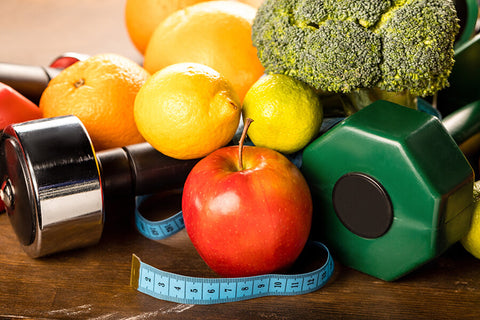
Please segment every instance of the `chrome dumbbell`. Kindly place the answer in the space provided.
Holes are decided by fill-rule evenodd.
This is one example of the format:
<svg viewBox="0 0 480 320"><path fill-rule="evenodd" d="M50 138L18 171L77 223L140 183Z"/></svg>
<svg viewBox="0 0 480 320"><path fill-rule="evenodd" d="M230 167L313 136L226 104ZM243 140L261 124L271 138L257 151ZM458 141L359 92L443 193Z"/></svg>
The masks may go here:
<svg viewBox="0 0 480 320"><path fill-rule="evenodd" d="M78 118L71 116L41 119L6 127L0 139L0 170L2 182L0 194L3 201L12 226L25 252L32 257L39 257L65 250L92 245L98 242L103 230L107 202L116 197L130 197L183 186L184 181L197 160L179 160L170 158L157 151L147 143L106 150L96 153L86 130Z"/></svg>

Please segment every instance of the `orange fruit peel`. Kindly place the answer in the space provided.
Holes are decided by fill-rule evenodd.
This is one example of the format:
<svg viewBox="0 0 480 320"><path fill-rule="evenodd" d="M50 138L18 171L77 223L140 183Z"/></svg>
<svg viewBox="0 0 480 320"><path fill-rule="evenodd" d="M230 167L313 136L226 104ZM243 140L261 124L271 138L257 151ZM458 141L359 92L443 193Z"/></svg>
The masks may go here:
<svg viewBox="0 0 480 320"><path fill-rule="evenodd" d="M192 62L206 65L216 70L228 79L232 84L241 101L251 85L263 75L264 69L257 56L257 51L251 41L251 27L257 10L249 5L234 1L209 1L196 4L175 12L171 14L157 26L151 37L144 56L144 67L152 74L170 65L183 62Z"/></svg>
<svg viewBox="0 0 480 320"><path fill-rule="evenodd" d="M44 117L52 117L75 114L85 126L97 150L126 146L144 141L135 124L133 113L134 100L137 93L150 75L140 65L125 57L114 54L100 54L76 63L63 70L54 78L50 82L41 97L39 105Z"/></svg>
<svg viewBox="0 0 480 320"><path fill-rule="evenodd" d="M133 44L142 55L145 51L151 36L153 32L160 22L164 20L168 15L178 10L197 3L207 1L205 0L127 0L125 6L125 23L128 34Z"/></svg>

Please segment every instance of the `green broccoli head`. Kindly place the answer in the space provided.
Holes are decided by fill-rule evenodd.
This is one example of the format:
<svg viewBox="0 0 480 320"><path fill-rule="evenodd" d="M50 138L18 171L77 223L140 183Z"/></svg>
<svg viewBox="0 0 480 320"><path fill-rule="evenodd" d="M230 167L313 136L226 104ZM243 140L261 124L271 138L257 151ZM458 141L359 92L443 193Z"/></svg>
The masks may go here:
<svg viewBox="0 0 480 320"><path fill-rule="evenodd" d="M393 92L408 90L415 95L424 96L431 95L448 85L448 77L453 66L453 46L456 34L459 29L458 20L453 0L370 0L366 1L348 0L265 0L258 10L253 24L252 33L253 44L257 47L259 58L268 73L283 73L297 78L319 89L326 91L347 93L360 88L378 88Z"/></svg>

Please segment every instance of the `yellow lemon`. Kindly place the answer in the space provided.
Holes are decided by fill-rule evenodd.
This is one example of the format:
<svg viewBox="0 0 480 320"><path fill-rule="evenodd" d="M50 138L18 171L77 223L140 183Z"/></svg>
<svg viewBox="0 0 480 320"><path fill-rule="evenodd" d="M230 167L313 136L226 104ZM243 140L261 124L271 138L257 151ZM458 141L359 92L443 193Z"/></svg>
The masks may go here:
<svg viewBox="0 0 480 320"><path fill-rule="evenodd" d="M134 115L137 128L147 142L163 154L178 159L193 159L202 157L230 142L234 135L239 124L241 113L241 104L237 95L229 81L217 71L205 65L194 63L179 63L167 67L153 74L140 89L136 97L134 107Z"/></svg>
<svg viewBox="0 0 480 320"><path fill-rule="evenodd" d="M480 180L474 183L474 188L473 192L474 198L474 209L472 217L471 226L467 234L461 241L464 248L474 256L480 259Z"/></svg>
<svg viewBox="0 0 480 320"><path fill-rule="evenodd" d="M249 118L254 119L247 134L255 145L270 148L280 152L288 154L301 150L318 134L323 118L323 109L320 101L314 89L306 84L287 75L273 74L262 77L250 88L245 97L242 111L244 119Z"/></svg>

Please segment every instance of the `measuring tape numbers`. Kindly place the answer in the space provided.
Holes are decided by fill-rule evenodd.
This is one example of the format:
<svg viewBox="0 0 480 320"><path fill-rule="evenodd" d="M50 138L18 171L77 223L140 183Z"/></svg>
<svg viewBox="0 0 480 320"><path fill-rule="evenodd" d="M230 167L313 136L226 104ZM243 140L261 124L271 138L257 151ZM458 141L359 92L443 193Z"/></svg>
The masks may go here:
<svg viewBox="0 0 480 320"><path fill-rule="evenodd" d="M182 211L179 212L166 219L157 221L152 221L147 219L143 217L139 210L139 206L143 203L143 201L149 198L149 196L137 196L135 202L136 200L135 213L135 223L137 228L141 234L148 238L152 240L159 240L164 239L182 230L185 226L184 224Z"/></svg>
<svg viewBox="0 0 480 320"><path fill-rule="evenodd" d="M311 242L315 247L325 251L327 255L326 262L316 270L300 274L270 274L247 277L231 278L206 278L185 276L160 270L145 263L133 253L132 257L131 276L130 283L132 287L143 293L158 299L185 304L214 304L238 301L267 296L281 296L305 294L318 290L326 284L333 274L334 268L334 261L327 247L319 242ZM146 237L155 240L163 239L183 229L184 225L181 211L167 219L159 221L152 221L144 218L138 209L140 205L148 196L139 196L136 201L135 217L136 225L140 233Z"/></svg>

